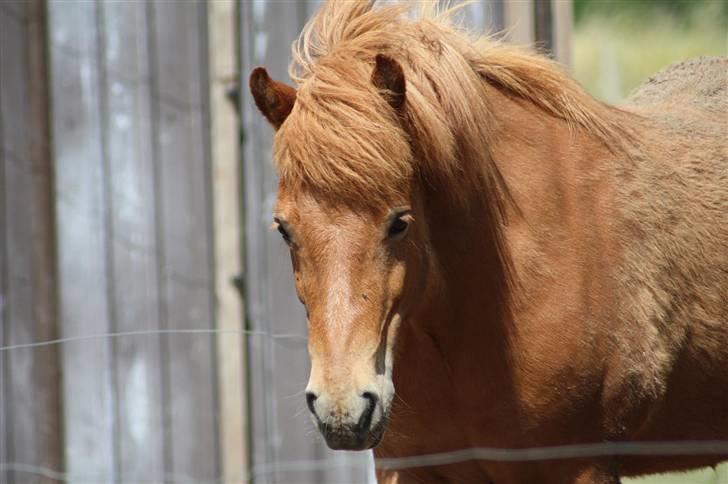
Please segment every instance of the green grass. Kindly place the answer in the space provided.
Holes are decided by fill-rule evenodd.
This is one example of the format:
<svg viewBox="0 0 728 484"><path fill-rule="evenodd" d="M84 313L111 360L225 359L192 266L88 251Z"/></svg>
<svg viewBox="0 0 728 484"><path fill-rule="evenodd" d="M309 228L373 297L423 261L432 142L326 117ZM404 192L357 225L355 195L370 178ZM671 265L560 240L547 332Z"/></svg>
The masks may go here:
<svg viewBox="0 0 728 484"><path fill-rule="evenodd" d="M728 484L728 462L720 465L715 469L710 468L684 473L675 473L656 475L646 477L626 479L622 480L624 484Z"/></svg>
<svg viewBox="0 0 728 484"><path fill-rule="evenodd" d="M609 11L596 10L584 15L575 28L573 41L574 55L573 63L575 78L591 93L602 100L617 101L624 98L650 75L674 62L702 55L726 55L728 51L728 29L723 0L709 0L702 3L701 7L683 15L677 15L663 9L613 9Z"/></svg>

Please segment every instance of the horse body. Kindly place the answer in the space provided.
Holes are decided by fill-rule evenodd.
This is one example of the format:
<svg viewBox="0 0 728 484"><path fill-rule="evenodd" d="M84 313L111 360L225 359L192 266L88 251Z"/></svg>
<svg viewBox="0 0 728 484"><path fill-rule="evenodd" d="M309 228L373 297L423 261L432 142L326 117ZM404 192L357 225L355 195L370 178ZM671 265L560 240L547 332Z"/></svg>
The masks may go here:
<svg viewBox="0 0 728 484"><path fill-rule="evenodd" d="M426 13L420 21L402 17L402 7L372 8L371 3L329 2L306 28L293 55L298 91L269 79L263 70L255 70L250 83L257 105L278 130L273 153L281 176L275 219L291 249L297 291L309 314L309 350L313 363L306 400L331 447L355 449L374 447L375 457L402 457L477 447L519 448L614 441L699 440L728 438L728 180L726 60L708 59L678 66L650 80L621 110L600 104L581 91L549 61L486 41L469 39L440 17ZM475 461L378 473L381 480L390 482L615 483L621 476L713 465L726 455L685 457L608 457L529 462Z"/></svg>
<svg viewBox="0 0 728 484"><path fill-rule="evenodd" d="M403 401L396 401L393 428L392 448L386 438L375 452L379 456L407 456L468 447L516 448L616 440L674 441L727 438L728 434L728 353L725 270L727 253L726 145L719 141L726 122L720 103L725 101L725 60L704 60L713 70L701 72L723 98L716 99L712 113L693 109L669 98L647 108L631 107L640 117L620 113L643 136L657 137L631 156L617 156L592 138L575 135L565 124L493 91L489 94L501 131L494 156L522 214L505 228L507 248L518 278L513 312L501 328L483 324L483 314L492 313L493 302L482 294L495 291L488 276L493 264L483 254L447 239L442 245L443 253L479 254L452 273L447 299L424 307L416 328L427 327L432 332L401 335L401 361L395 361L395 385ZM406 476L426 480L518 482L616 482L617 476L669 471L715 464L721 456L670 458L618 457L594 461L546 462L535 464L476 464L412 471ZM471 220L454 220L446 214L436 226L449 233L448 226L477 226L477 213ZM686 134L677 124L700 126L699 133ZM411 409L424 399L423 408L434 407L420 415ZM434 395L449 395L452 400L433 403ZM435 380L445 386L422 391Z"/></svg>

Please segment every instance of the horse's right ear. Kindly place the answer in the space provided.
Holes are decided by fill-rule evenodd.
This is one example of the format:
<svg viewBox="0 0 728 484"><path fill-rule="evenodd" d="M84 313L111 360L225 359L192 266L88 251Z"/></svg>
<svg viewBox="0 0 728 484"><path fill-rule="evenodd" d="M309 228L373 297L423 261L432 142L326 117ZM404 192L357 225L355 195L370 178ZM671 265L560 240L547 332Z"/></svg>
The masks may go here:
<svg viewBox="0 0 728 484"><path fill-rule="evenodd" d="M397 61L390 57L379 53L375 58L375 65L371 76L371 80L374 85L381 93L393 108L398 111L403 107L406 95L406 85L404 73L402 67Z"/></svg>
<svg viewBox="0 0 728 484"><path fill-rule="evenodd" d="M249 81L249 86L254 99L257 106L261 112L276 129L280 127L288 116L293 108L296 98L296 90L288 85L272 80L264 67L257 67L252 71Z"/></svg>

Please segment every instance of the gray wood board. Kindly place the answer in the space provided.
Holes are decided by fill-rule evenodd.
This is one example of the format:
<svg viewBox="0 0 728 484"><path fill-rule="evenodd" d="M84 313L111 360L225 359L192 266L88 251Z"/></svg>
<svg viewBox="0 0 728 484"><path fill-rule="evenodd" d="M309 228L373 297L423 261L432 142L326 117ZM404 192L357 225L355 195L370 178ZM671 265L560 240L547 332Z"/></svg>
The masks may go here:
<svg viewBox="0 0 728 484"><path fill-rule="evenodd" d="M103 131L105 155L105 167L108 179L105 196L108 204L107 237L112 278L109 289L116 332L159 330L158 266L156 232L152 115L149 76L149 30L146 4L142 2L108 2L99 3L98 24L102 30L100 95L103 100ZM114 339L114 359L116 436L115 440L119 480L123 482L164 480L164 450L161 343L157 334Z"/></svg>
<svg viewBox="0 0 728 484"><path fill-rule="evenodd" d="M207 29L206 6L201 1L179 2L153 2L151 25L153 32L153 105L156 127L157 200L160 232L160 295L162 302L162 324L165 329L213 329L215 325L210 166L210 143L208 130ZM165 370L166 414L169 473L191 477L195 481L216 481L220 473L219 465L214 337L210 335L168 337L163 347L167 357Z"/></svg>
<svg viewBox="0 0 728 484"><path fill-rule="evenodd" d="M54 156L56 164L56 181L60 306L63 337L70 337L107 333L113 329L109 297L110 272L107 247L108 243L106 185L104 159L102 105L99 81L99 57L98 4L89 2L51 0L49 4L49 21L51 48ZM113 347L111 339L102 338L94 341L66 342L62 348L65 427L66 464L70 482L112 481L116 478L113 436L116 432L114 417L114 394L112 369Z"/></svg>
<svg viewBox="0 0 728 484"><path fill-rule="evenodd" d="M32 251L29 242L32 236L32 222L31 204L32 190L30 150L30 121L27 90L26 67L25 23L18 18L0 12L3 18L0 33L0 58L17 67L13 69L4 69L0 83L0 93L3 127L4 173L6 180L4 197L6 205L5 220L7 229L4 233L7 265L6 278L5 336L7 344L11 345L32 342L34 338L33 331ZM40 444L35 422L36 389L33 384L34 359L35 353L32 349L17 349L7 354L7 368L6 381L8 394L7 409L12 416L7 423L7 444L13 460L21 462L41 462L38 453Z"/></svg>
<svg viewBox="0 0 728 484"><path fill-rule="evenodd" d="M52 260L52 228L47 227L52 218L50 214L47 141L46 82L43 66L38 62L45 48L42 12L37 1L3 3L0 13L0 200L0 252L0 286L1 346L24 345L55 334L53 283L54 268L38 266ZM0 354L0 422L0 462L20 463L60 470L59 451L56 350L52 347L7 349ZM0 473L1 481L27 481L30 476L19 470ZM45 482L40 476L34 476L34 481Z"/></svg>
<svg viewBox="0 0 728 484"><path fill-rule="evenodd" d="M210 154L208 101L206 4L199 2L48 1L49 57L52 83L52 131L56 176L52 195L56 201L59 305L63 337L85 337L115 332L214 328ZM215 481L220 477L214 344L213 335L145 335L70 340L59 346L62 356L66 464L69 482L154 481L170 480ZM32 204L35 189L45 181L34 179L30 114L32 102L24 63L27 59L26 1L0 3L0 318L0 345L24 344L47 338L54 331L36 333L33 275L41 278L54 272L33 266L34 208L43 204L45 193ZM43 465L43 444L60 437L59 430L48 436L41 411L47 404L37 361L50 350L43 347L6 350L0 354L0 462ZM0 480L27 480L28 476L3 472Z"/></svg>
<svg viewBox="0 0 728 484"><path fill-rule="evenodd" d="M4 110L0 108L0 346L8 345L7 339L8 315L7 309L8 303L7 275L8 267L6 235L8 231L6 216L8 204L6 198L7 188L6 190L7 179L5 175L6 170L5 166L10 162L4 139L4 126L7 121L4 118ZM0 437L0 462L10 462L13 454L8 447L8 422L12 420L11 410L7 404L11 397L9 385L5 376L10 358L10 351L0 352ZM6 66L10 64L10 59L1 46L5 44L1 39L9 28L9 23L15 20L7 10L0 7L0 107L2 107L5 96L3 87L4 77L9 74ZM0 473L0 483L10 482L10 471L3 469Z"/></svg>

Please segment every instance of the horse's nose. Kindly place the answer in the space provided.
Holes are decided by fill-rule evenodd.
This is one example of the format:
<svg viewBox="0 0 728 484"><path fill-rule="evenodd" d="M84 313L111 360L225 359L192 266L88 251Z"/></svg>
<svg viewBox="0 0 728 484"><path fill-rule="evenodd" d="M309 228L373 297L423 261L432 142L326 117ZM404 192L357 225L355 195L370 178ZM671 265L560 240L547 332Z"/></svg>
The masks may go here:
<svg viewBox="0 0 728 484"><path fill-rule="evenodd" d="M377 403L379 399L377 395L371 392L364 392L361 396L367 401L366 405L356 425L356 429L358 434L362 435L369 431L372 423L372 419Z"/></svg>
<svg viewBox="0 0 728 484"><path fill-rule="evenodd" d="M320 393L308 390L305 395L307 405L315 419L329 446L335 449L359 450L369 448L374 440L378 441L379 435L372 434L372 430L376 425L377 408L380 403L380 398L377 393L370 391L365 391L361 393L351 393L345 396L334 397L326 393Z"/></svg>
<svg viewBox="0 0 728 484"><path fill-rule="evenodd" d="M306 391L305 393L307 406L312 414L318 419L318 415L316 413L315 406L315 402L318 397L314 392L310 391Z"/></svg>

